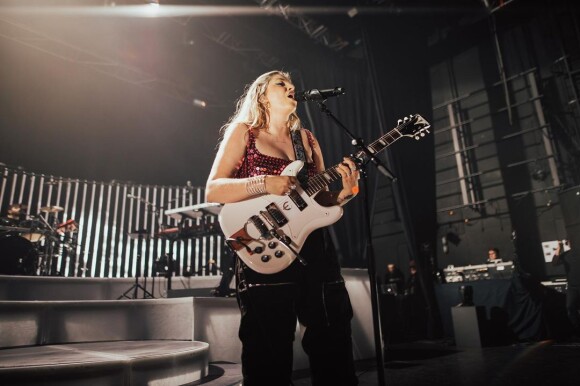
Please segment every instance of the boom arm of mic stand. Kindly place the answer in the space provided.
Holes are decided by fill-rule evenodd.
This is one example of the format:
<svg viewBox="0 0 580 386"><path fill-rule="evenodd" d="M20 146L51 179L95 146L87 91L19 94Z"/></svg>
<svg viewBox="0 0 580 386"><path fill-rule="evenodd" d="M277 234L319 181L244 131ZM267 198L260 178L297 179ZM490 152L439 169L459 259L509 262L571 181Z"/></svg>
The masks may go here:
<svg viewBox="0 0 580 386"><path fill-rule="evenodd" d="M383 164L381 160L374 155L364 143L362 139L355 137L351 131L334 116L324 103L324 101L320 101L318 105L323 113L324 113L332 120L350 137L352 145L356 147L361 151L364 152L369 161L370 161L376 166L379 171L393 182L397 181L397 177Z"/></svg>

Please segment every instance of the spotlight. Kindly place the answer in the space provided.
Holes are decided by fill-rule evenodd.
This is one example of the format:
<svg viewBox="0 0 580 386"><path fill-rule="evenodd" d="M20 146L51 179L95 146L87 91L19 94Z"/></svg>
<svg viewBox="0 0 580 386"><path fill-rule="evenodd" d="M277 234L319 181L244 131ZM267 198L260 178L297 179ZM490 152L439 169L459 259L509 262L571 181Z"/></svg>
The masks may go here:
<svg viewBox="0 0 580 386"><path fill-rule="evenodd" d="M192 103L193 105L193 106L204 109L207 105L207 103L205 101L197 99L193 99Z"/></svg>

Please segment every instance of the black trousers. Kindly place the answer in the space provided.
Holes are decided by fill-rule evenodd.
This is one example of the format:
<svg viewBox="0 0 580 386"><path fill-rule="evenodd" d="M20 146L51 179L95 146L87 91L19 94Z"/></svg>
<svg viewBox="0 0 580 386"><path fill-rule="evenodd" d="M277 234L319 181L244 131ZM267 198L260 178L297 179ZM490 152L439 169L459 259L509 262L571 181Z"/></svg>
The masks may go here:
<svg viewBox="0 0 580 386"><path fill-rule="evenodd" d="M351 331L352 308L334 251L325 232L319 230L311 233L300 254L308 262L305 266L297 260L287 269L275 275L262 275L252 271L239 260L236 267L237 274L238 300L241 312L241 321L239 336L242 342L242 367L245 386L267 385L272 386L286 386L291 384L294 336L298 319L305 328L302 345L309 358L312 385L358 385L353 362Z"/></svg>

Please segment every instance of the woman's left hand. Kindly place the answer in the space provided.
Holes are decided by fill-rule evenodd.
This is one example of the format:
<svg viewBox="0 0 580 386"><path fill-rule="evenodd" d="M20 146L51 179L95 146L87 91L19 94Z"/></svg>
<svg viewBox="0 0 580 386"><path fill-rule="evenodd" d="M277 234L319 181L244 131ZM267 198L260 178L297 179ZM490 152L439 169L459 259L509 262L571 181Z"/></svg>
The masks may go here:
<svg viewBox="0 0 580 386"><path fill-rule="evenodd" d="M339 200L348 197L352 197L358 193L358 186L359 172L354 161L350 158L344 157L343 161L336 169L342 177L342 182L343 188L339 195Z"/></svg>

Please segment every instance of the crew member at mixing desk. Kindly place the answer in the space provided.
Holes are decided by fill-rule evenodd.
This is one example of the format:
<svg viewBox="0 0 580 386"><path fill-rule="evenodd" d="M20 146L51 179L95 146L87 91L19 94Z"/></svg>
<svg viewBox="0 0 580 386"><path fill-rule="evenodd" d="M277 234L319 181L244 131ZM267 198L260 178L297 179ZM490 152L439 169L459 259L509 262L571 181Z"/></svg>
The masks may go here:
<svg viewBox="0 0 580 386"><path fill-rule="evenodd" d="M502 260L500 256L500 252L498 248L494 247L488 250L488 254L487 263L498 263L502 262Z"/></svg>

